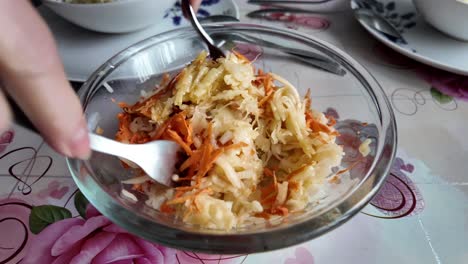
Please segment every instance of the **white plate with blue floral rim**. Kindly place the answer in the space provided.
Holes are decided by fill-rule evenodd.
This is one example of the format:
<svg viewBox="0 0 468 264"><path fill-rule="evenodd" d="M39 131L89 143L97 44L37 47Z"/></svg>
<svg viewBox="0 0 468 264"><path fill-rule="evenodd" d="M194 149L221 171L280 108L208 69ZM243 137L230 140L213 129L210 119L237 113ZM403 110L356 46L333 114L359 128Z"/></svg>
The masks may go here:
<svg viewBox="0 0 468 264"><path fill-rule="evenodd" d="M40 7L39 12L49 26L56 41L61 59L64 65L65 71L69 80L81 82L85 81L98 67L104 63L114 55L120 51L131 45L154 35L181 27L190 25L182 16L179 1L174 6L166 12L165 16L160 18L161 21L152 26L141 31L125 34L107 34L94 32L81 28L70 23L61 18L45 7ZM227 15L239 18L239 10L233 0L203 0L200 8L198 12L198 17L205 17L213 15Z"/></svg>
<svg viewBox="0 0 468 264"><path fill-rule="evenodd" d="M468 42L460 41L449 37L427 24L417 12L412 0L400 0L396 1L386 0L377 0L357 1L351 0L351 8L355 10L359 8L371 9L379 14L396 27L400 32L404 41L393 38L378 31L363 23L359 22L366 30L376 38L392 49L420 62L431 66L462 75L468 75ZM359 6L357 2L361 3Z"/></svg>

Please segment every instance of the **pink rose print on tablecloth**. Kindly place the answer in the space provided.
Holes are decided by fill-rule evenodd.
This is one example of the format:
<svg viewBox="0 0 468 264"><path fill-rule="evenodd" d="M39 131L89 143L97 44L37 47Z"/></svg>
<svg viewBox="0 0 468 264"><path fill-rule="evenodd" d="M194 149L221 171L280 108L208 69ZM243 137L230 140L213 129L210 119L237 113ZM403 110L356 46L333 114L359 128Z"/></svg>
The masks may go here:
<svg viewBox="0 0 468 264"><path fill-rule="evenodd" d="M62 186L60 182L56 180L54 180L49 183L47 187L37 193L37 197L44 199L50 197L58 200L62 199L64 195L68 193L69 189L69 186Z"/></svg>
<svg viewBox="0 0 468 264"><path fill-rule="evenodd" d="M457 98L468 102L468 77L449 72L422 64L398 53L380 43L376 43L372 49L373 53L378 60L386 66L398 69L414 69L420 77L430 84L430 86L442 94L438 94L431 90L432 97L440 103L445 104L451 102L452 98Z"/></svg>
<svg viewBox="0 0 468 264"><path fill-rule="evenodd" d="M289 258L285 260L284 264L315 264L314 259L312 255L309 250L303 247L297 247L295 251L295 257L293 258Z"/></svg>
<svg viewBox="0 0 468 264"><path fill-rule="evenodd" d="M10 143L12 143L14 138L14 132L13 130L9 130L4 132L0 136L0 154L4 152Z"/></svg>
<svg viewBox="0 0 468 264"><path fill-rule="evenodd" d="M5 198L0 201L0 263L18 263L24 254L24 248L28 245L28 240L32 235L28 227L28 220L32 206L22 200Z"/></svg>
<svg viewBox="0 0 468 264"><path fill-rule="evenodd" d="M46 227L36 236L32 238L26 251L26 255L21 263L24 264L49 263L80 264L85 263L102 264L106 263L111 264L149 264L158 263L169 264L176 263L175 250L152 243L127 233L104 217L93 206L89 205L86 211L86 219L76 218L69 218L58 221Z"/></svg>
<svg viewBox="0 0 468 264"><path fill-rule="evenodd" d="M411 175L415 169L413 165L405 162L400 158L396 158L392 166L390 173L381 189L371 202L370 204L376 208L383 215L377 215L364 213L374 217L391 219L414 215L420 213L424 208L424 200L419 190L408 175ZM373 124L368 124L355 120L338 120L336 127L340 134L337 139L337 143L342 145L346 154L343 160L343 164L350 168L350 175L361 175L367 172L372 164L373 160L373 151L378 134L377 127ZM365 139L371 139L370 147L371 151L370 155L363 157L358 150L359 147ZM330 116L338 117L338 113L333 109L327 109L326 114Z"/></svg>
<svg viewBox="0 0 468 264"><path fill-rule="evenodd" d="M434 88L440 92L445 95L463 100L468 102L468 77L459 75L441 70L425 66L421 66L418 70L419 75L425 80ZM448 102L446 97L445 101L443 101L440 103Z"/></svg>
<svg viewBox="0 0 468 264"><path fill-rule="evenodd" d="M276 21L283 22L285 26L291 29L299 29L302 27L310 29L318 30L322 31L328 29L330 26L331 22L327 19L323 17L309 15L305 15L301 14L302 15L288 13L284 12L278 12L274 13L270 13L264 17L271 21Z"/></svg>
<svg viewBox="0 0 468 264"><path fill-rule="evenodd" d="M411 164L406 164L401 158L397 158L392 166L391 172L383 186L379 192L370 203L385 215L383 216L375 216L382 218L402 218L402 217L415 215L419 213L424 209L425 203L420 191L412 181L405 173L411 174L414 170L414 166Z"/></svg>

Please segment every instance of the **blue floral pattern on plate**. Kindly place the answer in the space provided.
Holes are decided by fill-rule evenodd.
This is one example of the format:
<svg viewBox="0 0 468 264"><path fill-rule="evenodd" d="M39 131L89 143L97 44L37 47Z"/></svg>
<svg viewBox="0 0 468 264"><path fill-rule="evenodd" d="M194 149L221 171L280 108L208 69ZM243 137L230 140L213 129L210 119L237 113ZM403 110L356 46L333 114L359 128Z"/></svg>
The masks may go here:
<svg viewBox="0 0 468 264"><path fill-rule="evenodd" d="M165 18L169 18L169 16L172 20L173 25L178 26L180 25L183 17L181 7L180 0L175 3L173 7L167 11L164 17ZM218 4L222 0L203 0L199 9L197 13L198 18L199 17L205 17L210 16L210 12L204 7L215 5Z"/></svg>
<svg viewBox="0 0 468 264"><path fill-rule="evenodd" d="M370 0L372 1L368 1L362 2L365 8L370 9L378 13L382 16L388 21L392 24L402 33L407 29L413 28L416 24L414 19L416 14L412 12L401 14L396 10L396 3L393 1L384 4L378 1Z"/></svg>
<svg viewBox="0 0 468 264"><path fill-rule="evenodd" d="M417 25L416 20L417 16L415 12L410 12L402 13L397 7L398 2L392 1L385 1L383 2L375 0L355 0L354 3L360 8L367 9L380 16L386 20L391 24L402 34L407 30L411 29ZM384 34L386 38L395 43L402 44L407 44L405 40L401 39L396 39L391 36Z"/></svg>

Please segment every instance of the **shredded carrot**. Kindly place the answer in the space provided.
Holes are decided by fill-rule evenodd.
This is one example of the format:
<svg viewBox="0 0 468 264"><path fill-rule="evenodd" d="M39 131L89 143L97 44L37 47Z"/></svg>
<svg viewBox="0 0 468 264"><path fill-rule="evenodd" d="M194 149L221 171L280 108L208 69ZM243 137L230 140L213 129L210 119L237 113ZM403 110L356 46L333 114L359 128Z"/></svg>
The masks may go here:
<svg viewBox="0 0 468 264"><path fill-rule="evenodd" d="M351 170L352 169L363 160L363 157L359 159L349 166L348 168L344 169L341 170L337 172L334 176L334 177L337 176L338 176L346 172Z"/></svg>
<svg viewBox="0 0 468 264"><path fill-rule="evenodd" d="M206 174L209 170L213 164L213 161L210 162L210 155L212 151L213 148L211 144L207 144L204 148L202 154L201 161L200 159L199 169L196 175L196 179L197 183L200 183L201 180Z"/></svg>
<svg viewBox="0 0 468 264"><path fill-rule="evenodd" d="M174 196L176 198L178 198L182 196L185 192L186 191L177 190Z"/></svg>
<svg viewBox="0 0 468 264"><path fill-rule="evenodd" d="M295 181L288 181L288 190L291 191L295 191L299 190L299 183Z"/></svg>
<svg viewBox="0 0 468 264"><path fill-rule="evenodd" d="M172 199L173 200L167 201L168 206L169 205L180 204L186 202L188 200L194 199L192 198L196 196L193 194L190 195L188 195Z"/></svg>
<svg viewBox="0 0 468 264"><path fill-rule="evenodd" d="M212 192L213 191L209 188L204 188L206 189L203 189L194 194L186 195L187 196L178 197L168 201L167 202L168 205L179 204L183 203L188 200L193 200L197 196L204 193L211 194Z"/></svg>
<svg viewBox="0 0 468 264"><path fill-rule="evenodd" d="M170 139L171 139L181 146L188 155L191 155L192 153L192 151L189 145L186 144L179 135L174 131L170 129L169 128L166 132Z"/></svg>
<svg viewBox="0 0 468 264"><path fill-rule="evenodd" d="M242 147L246 147L249 146L247 143L243 142L238 142L240 143L233 144L222 148L224 152L225 151L233 149Z"/></svg>
<svg viewBox="0 0 468 264"><path fill-rule="evenodd" d="M305 107L306 111L310 111L311 107L311 92L310 87L307 91L304 99L305 103Z"/></svg>
<svg viewBox="0 0 468 264"><path fill-rule="evenodd" d="M333 118L329 119L328 124L329 125L326 125L320 122L314 118L312 112L310 111L306 111L305 113L306 121L306 125L315 132L323 132L330 135L338 136L340 135L338 131L332 131L331 127L336 124L336 120Z"/></svg>
<svg viewBox="0 0 468 264"><path fill-rule="evenodd" d="M171 206L166 203L168 202L164 202L160 207L161 212L166 213L167 213L171 214L175 212L175 209L171 207Z"/></svg>
<svg viewBox="0 0 468 264"><path fill-rule="evenodd" d="M251 187L251 191L254 192L257 190L257 187L258 186L254 185Z"/></svg>
<svg viewBox="0 0 468 264"><path fill-rule="evenodd" d="M273 204L276 200L276 195L271 195L266 198L261 200L260 203L261 203L263 207L267 207L273 205Z"/></svg>
<svg viewBox="0 0 468 264"><path fill-rule="evenodd" d="M129 142L133 134L130 129L129 127L131 122L131 118L130 114L126 113L118 113L117 117L119 121L119 129L116 135L116 140L122 142Z"/></svg>
<svg viewBox="0 0 468 264"><path fill-rule="evenodd" d="M196 211L198 212L202 211L200 209L200 204L199 206L198 199L197 200L198 196L197 195L194 199L193 203L194 203Z"/></svg>
<svg viewBox="0 0 468 264"><path fill-rule="evenodd" d="M267 96L273 92L273 79L271 75L269 74L267 74L265 79L264 80L264 85L265 95Z"/></svg>
<svg viewBox="0 0 468 264"><path fill-rule="evenodd" d="M330 128L326 125L321 123L318 121L314 119L310 119L309 124L310 124L310 128L315 132L323 132L329 134L332 132Z"/></svg>
<svg viewBox="0 0 468 264"><path fill-rule="evenodd" d="M152 138L152 140L156 140L160 139L165 132L169 126L170 122L170 120L166 120L165 122L158 127L155 134Z"/></svg>
<svg viewBox="0 0 468 264"><path fill-rule="evenodd" d="M283 216L287 216L289 212L288 208L287 208L283 206L278 206L273 209L270 211L274 214L278 214Z"/></svg>
<svg viewBox="0 0 468 264"><path fill-rule="evenodd" d="M190 121L188 123L187 120L184 120L184 121L186 125L187 131L186 138L186 142L190 147L193 143L193 129L192 125Z"/></svg>
<svg viewBox="0 0 468 264"><path fill-rule="evenodd" d="M267 220L272 216L268 213L266 212L262 212L260 213L255 214L255 217L258 217L263 218Z"/></svg>
<svg viewBox="0 0 468 264"><path fill-rule="evenodd" d="M260 203L261 203L264 208L271 208L276 200L276 197L278 193L278 186L276 178L274 171L272 171L265 167L264 172L265 176L273 177L273 182L269 185L260 189L261 197Z"/></svg>
<svg viewBox="0 0 468 264"><path fill-rule="evenodd" d="M233 54L235 54L237 58L239 58L241 60L246 61L244 62L250 63L251 61L243 55L238 52L234 50L232 50Z"/></svg>
<svg viewBox="0 0 468 264"><path fill-rule="evenodd" d="M193 166L199 163L199 160L200 162L202 152L200 150L196 150L192 152L191 156L182 163L179 169L181 170L179 171L184 171L188 168Z"/></svg>
<svg viewBox="0 0 468 264"><path fill-rule="evenodd" d="M183 186L174 188L177 190L175 191L178 191L184 192L192 190L196 188L198 188L199 185L196 185L192 186Z"/></svg>
<svg viewBox="0 0 468 264"><path fill-rule="evenodd" d="M195 176L195 175L197 168L195 167L190 167L187 174L187 177L191 177Z"/></svg>
<svg viewBox="0 0 468 264"><path fill-rule="evenodd" d="M311 162L306 164L292 172L287 176L288 181L289 180L295 176L303 172L307 167L312 165L315 164L315 161L313 161Z"/></svg>
<svg viewBox="0 0 468 264"><path fill-rule="evenodd" d="M342 181L341 180L339 176L340 175L335 175L328 180L329 183L338 184Z"/></svg>
<svg viewBox="0 0 468 264"><path fill-rule="evenodd" d="M133 190L141 192L143 192L143 188L142 184L133 184L132 189Z"/></svg>
<svg viewBox="0 0 468 264"><path fill-rule="evenodd" d="M259 108L261 108L267 103L270 101L274 94L275 93L271 93L261 99L258 104Z"/></svg>
<svg viewBox="0 0 468 264"><path fill-rule="evenodd" d="M264 199L276 191L276 188L274 184L271 184L265 187L260 190L261 191L261 195L262 199Z"/></svg>
<svg viewBox="0 0 468 264"><path fill-rule="evenodd" d="M123 102L119 102L117 103L119 107L123 109L123 108L127 108L130 107L127 103Z"/></svg>
<svg viewBox="0 0 468 264"><path fill-rule="evenodd" d="M272 177L273 179L273 185L276 192L278 191L278 184L276 174L276 172L271 170L268 168L264 168L264 174L269 177Z"/></svg>
<svg viewBox="0 0 468 264"><path fill-rule="evenodd" d="M211 145L211 140L213 136L212 132L213 130L213 126L211 122L209 123L208 124L206 132L206 135L203 142L205 144L207 144Z"/></svg>
<svg viewBox="0 0 468 264"><path fill-rule="evenodd" d="M182 177L177 179L177 182L185 181L189 181L193 180L193 176L189 176L185 177Z"/></svg>
<svg viewBox="0 0 468 264"><path fill-rule="evenodd" d="M265 167L264 169L264 173L266 176L273 177L273 171L270 169Z"/></svg>
<svg viewBox="0 0 468 264"><path fill-rule="evenodd" d="M182 135L185 139L187 142L187 137L188 137L190 133L190 129L188 124L186 120L186 115L184 111L181 112L176 114L171 118L171 122L170 125L172 130L176 131Z"/></svg>
<svg viewBox="0 0 468 264"><path fill-rule="evenodd" d="M133 134L129 141L129 143L134 144L141 144L146 143L150 141L151 141L151 137L145 132L138 132Z"/></svg>

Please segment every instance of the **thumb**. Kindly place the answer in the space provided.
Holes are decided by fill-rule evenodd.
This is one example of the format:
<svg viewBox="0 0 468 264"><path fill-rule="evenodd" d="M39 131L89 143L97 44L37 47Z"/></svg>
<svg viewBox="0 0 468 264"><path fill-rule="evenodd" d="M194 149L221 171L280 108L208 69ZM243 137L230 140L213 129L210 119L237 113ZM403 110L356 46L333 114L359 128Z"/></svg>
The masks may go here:
<svg viewBox="0 0 468 264"><path fill-rule="evenodd" d="M52 36L45 24L28 1L0 1L0 31L4 36L0 39L0 77L5 89L23 110L35 126L43 135L46 141L57 151L69 157L86 158L90 155L88 133L81 106L78 98L67 80L55 47Z"/></svg>

